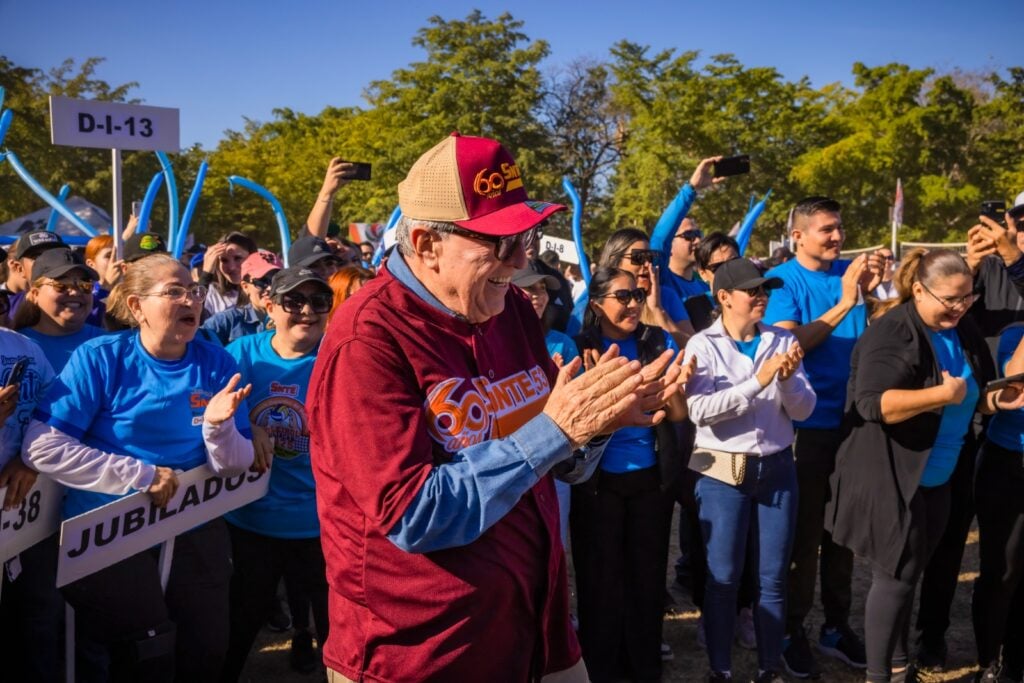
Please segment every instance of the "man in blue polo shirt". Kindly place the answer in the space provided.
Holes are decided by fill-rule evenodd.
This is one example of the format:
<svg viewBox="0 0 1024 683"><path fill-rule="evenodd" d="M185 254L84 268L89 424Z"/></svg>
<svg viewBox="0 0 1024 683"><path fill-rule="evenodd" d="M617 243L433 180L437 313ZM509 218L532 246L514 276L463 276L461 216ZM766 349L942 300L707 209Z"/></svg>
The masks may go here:
<svg viewBox="0 0 1024 683"><path fill-rule="evenodd" d="M827 197L810 197L799 202L793 210L790 229L797 257L767 272L766 276L782 278L784 287L772 292L765 317L767 323L793 330L805 352L804 367L819 400L810 418L798 423L794 449L800 495L788 590L787 637L783 659L790 674L799 678L815 678L820 674L804 630L804 621L813 604L819 546L821 553L821 591L825 617L818 643L819 650L857 668L867 667L863 642L848 625L851 600L852 552L833 543L823 529L825 504L841 436L839 428L843 417L852 348L866 327L867 317L863 294L873 291L882 277L879 257L862 255L851 261L839 259L844 236L839 203Z"/></svg>

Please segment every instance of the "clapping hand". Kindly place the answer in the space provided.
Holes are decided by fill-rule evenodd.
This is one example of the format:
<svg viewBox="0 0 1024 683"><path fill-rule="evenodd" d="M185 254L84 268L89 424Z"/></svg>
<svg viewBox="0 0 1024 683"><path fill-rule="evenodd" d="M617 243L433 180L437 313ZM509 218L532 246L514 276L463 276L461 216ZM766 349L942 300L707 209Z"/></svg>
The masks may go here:
<svg viewBox="0 0 1024 683"><path fill-rule="evenodd" d="M251 393L252 385L248 384L240 390L235 390L241 379L241 374L236 372L222 390L212 397L206 407L204 415L204 421L216 426L233 417L238 407L247 396Z"/></svg>
<svg viewBox="0 0 1024 683"><path fill-rule="evenodd" d="M798 343L794 343L785 354L777 375L779 381L784 381L790 378L796 371L799 367L804 355L802 349Z"/></svg>

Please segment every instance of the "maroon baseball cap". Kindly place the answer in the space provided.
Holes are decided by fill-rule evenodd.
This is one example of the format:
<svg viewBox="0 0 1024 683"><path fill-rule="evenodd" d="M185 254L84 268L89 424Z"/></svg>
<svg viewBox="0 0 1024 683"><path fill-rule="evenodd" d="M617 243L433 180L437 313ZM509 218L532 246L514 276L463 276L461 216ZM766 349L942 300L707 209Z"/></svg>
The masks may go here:
<svg viewBox="0 0 1024 683"><path fill-rule="evenodd" d="M555 213L566 209L564 205L533 201L528 198L519 168L511 155L497 140L463 135L454 132L418 159L398 187L399 203L403 215L411 219L450 222L464 229L483 234L498 236L514 235L536 226Z"/></svg>

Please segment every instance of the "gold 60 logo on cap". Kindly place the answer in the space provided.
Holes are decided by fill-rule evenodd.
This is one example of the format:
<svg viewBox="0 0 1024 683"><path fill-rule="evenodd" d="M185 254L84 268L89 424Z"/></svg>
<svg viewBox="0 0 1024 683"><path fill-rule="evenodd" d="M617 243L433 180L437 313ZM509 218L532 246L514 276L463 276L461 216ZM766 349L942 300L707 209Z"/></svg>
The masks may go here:
<svg viewBox="0 0 1024 683"><path fill-rule="evenodd" d="M523 183L518 166L514 163L501 163L500 173L486 168L479 171L475 176L473 185L475 193L487 198L495 198L503 192L523 188Z"/></svg>

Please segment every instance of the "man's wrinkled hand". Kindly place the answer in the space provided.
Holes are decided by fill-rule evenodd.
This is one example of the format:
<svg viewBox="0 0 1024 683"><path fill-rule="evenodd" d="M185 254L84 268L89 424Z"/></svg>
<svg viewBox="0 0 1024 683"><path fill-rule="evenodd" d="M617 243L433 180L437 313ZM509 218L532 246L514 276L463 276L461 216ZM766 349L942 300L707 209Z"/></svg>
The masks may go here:
<svg viewBox="0 0 1024 683"><path fill-rule="evenodd" d="M637 391L643 382L640 363L618 357L618 347L613 344L609 350L600 356L588 371L576 377L581 364L581 359L575 359L562 367L546 403L544 411L566 435L573 449L578 448L596 436L605 432L625 415L635 408L639 402Z"/></svg>

